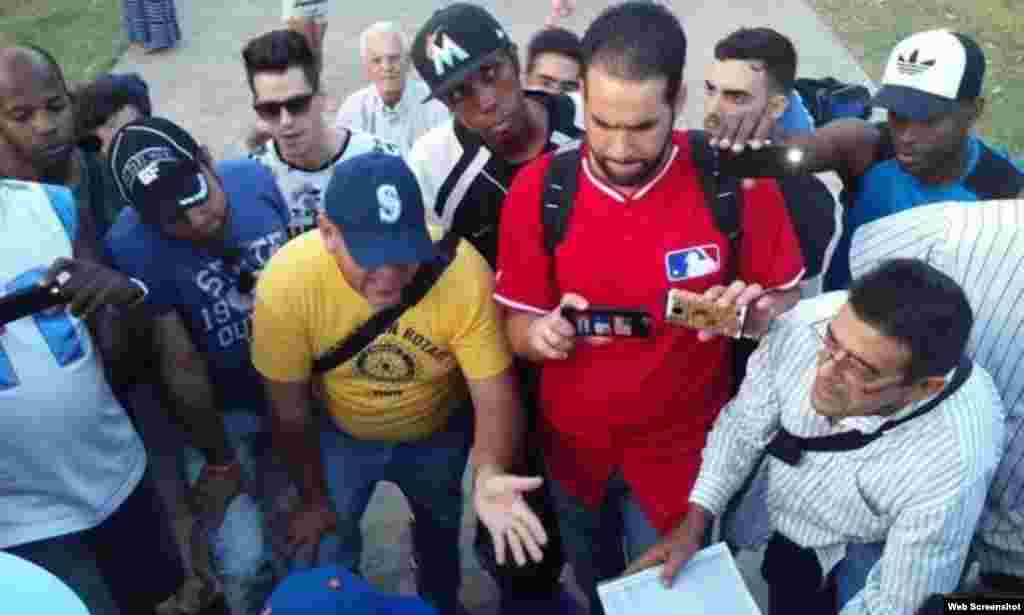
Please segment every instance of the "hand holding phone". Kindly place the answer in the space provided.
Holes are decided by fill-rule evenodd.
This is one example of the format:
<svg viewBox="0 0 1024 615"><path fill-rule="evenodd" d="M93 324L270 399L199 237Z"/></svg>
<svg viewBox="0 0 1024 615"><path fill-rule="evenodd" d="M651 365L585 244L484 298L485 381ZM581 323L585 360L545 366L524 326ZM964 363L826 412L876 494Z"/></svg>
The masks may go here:
<svg viewBox="0 0 1024 615"><path fill-rule="evenodd" d="M68 303L69 298L61 294L59 284L36 285L13 292L0 298L0 325L5 325L14 321L49 308Z"/></svg>
<svg viewBox="0 0 1024 615"><path fill-rule="evenodd" d="M738 154L727 150L719 153L719 169L723 175L746 178L767 177L779 177L804 174L805 151L796 146L770 145L755 149L747 148Z"/></svg>
<svg viewBox="0 0 1024 615"><path fill-rule="evenodd" d="M564 305L561 309L561 315L573 325L578 337L624 337L645 338L651 336L652 322L650 314L642 310L592 306L585 310L580 310Z"/></svg>

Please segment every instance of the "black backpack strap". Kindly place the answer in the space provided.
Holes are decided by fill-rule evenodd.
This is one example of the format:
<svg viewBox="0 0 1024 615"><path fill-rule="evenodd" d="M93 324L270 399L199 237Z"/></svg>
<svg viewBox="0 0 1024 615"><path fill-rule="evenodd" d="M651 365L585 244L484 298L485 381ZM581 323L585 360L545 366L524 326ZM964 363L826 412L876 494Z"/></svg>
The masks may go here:
<svg viewBox="0 0 1024 615"><path fill-rule="evenodd" d="M378 312L345 339L338 342L313 362L313 373L320 374L332 370L350 359L361 351L399 319L404 312L422 300L445 271L450 262L454 260L457 246L460 239L456 233L448 231L437 244L441 257L437 260L421 266L411 281L403 290L399 304Z"/></svg>
<svg viewBox="0 0 1024 615"><path fill-rule="evenodd" d="M1024 174L1012 162L995 152L985 144L980 144L979 158L973 169L964 180L964 185L978 196L979 200L991 200L1016 198L1024 188Z"/></svg>
<svg viewBox="0 0 1024 615"><path fill-rule="evenodd" d="M717 228L727 237L730 243L730 253L727 279L732 280L736 274L736 265L743 232L741 222L742 199L741 178L720 174L718 155L710 146L706 131L690 130L687 132L693 163L697 170L705 197L706 205L710 209Z"/></svg>
<svg viewBox="0 0 1024 615"><path fill-rule="evenodd" d="M553 154L545 176L541 204L541 216L544 232L544 245L546 253L553 255L556 247L564 238L568 225L577 190L577 175L582 156L579 141L574 141L561 147Z"/></svg>

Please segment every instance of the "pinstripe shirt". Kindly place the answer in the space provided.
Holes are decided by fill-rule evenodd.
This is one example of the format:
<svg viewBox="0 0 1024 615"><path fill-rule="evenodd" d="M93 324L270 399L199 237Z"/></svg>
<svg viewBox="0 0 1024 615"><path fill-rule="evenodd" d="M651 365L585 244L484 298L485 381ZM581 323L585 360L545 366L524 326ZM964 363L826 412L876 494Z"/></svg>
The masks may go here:
<svg viewBox="0 0 1024 615"><path fill-rule="evenodd" d="M758 548L776 530L801 546L814 548L826 575L844 556L847 543L885 542L884 554L869 574L865 588L845 605L843 615L858 613L912 614L929 594L955 589L1002 445L1003 431L1000 399L989 375L976 366L967 382L935 409L894 429L861 449L843 452L807 452L795 467L766 456L726 530L727 538L744 548ZM780 426L801 437L823 436L854 428L866 433L874 432L887 420L902 418L929 400L917 402L888 417L866 416L848 418L832 423L812 410L810 395L817 369L816 359L820 344L812 327L822 327L846 301L842 291L803 301L777 322L751 359L740 393L719 416L705 448L700 474L689 499L719 516L762 457L763 450Z"/></svg>
<svg viewBox="0 0 1024 615"><path fill-rule="evenodd" d="M1006 424L1007 448L992 485L976 538L975 549L984 571L1024 576L1024 421L1024 257L1024 200L937 204L918 208L884 218L863 227L854 237L851 253L851 269L856 276L881 259L893 257L914 257L926 260L955 279L964 289L974 310L976 323L968 343L968 355L990 372L1003 398L1007 412Z"/></svg>

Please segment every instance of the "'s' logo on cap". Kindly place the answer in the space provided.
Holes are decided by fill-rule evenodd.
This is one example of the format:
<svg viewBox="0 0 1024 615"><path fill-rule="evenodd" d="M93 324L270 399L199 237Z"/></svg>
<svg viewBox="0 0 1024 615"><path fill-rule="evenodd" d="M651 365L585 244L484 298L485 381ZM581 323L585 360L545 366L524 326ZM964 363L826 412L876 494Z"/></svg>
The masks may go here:
<svg viewBox="0 0 1024 615"><path fill-rule="evenodd" d="M469 54L466 51L443 32L438 32L428 38L426 54L433 62L435 70L436 76L443 76L446 71L458 62L462 62L469 58Z"/></svg>
<svg viewBox="0 0 1024 615"><path fill-rule="evenodd" d="M395 185L385 184L377 188L377 197L379 205L379 215L382 222L389 224L395 223L400 218L402 204Z"/></svg>
<svg viewBox="0 0 1024 615"><path fill-rule="evenodd" d="M138 181L142 183L144 186L148 186L159 177L159 167L160 161L153 161L139 172L137 176Z"/></svg>
<svg viewBox="0 0 1024 615"><path fill-rule="evenodd" d="M897 69L903 74L911 76L920 74L928 70L936 64L935 59L924 61L918 61L919 50L914 50L906 59L901 53L897 57Z"/></svg>

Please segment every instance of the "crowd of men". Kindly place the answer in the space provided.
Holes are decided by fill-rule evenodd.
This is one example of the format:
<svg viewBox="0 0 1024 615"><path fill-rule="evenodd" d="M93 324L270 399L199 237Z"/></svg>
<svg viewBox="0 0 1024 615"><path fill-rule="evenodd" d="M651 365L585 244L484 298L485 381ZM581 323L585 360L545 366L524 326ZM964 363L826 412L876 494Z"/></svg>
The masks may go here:
<svg viewBox="0 0 1024 615"><path fill-rule="evenodd" d="M704 80L705 131L677 127L686 101L687 36L677 16L661 4L632 0L606 8L580 36L553 25L536 33L523 60L503 25L479 5L455 2L431 15L410 42L396 22L372 23L359 38L368 83L327 117L320 69L331 57L292 29L273 30L243 42L239 67L251 90L255 125L245 157L216 161L196 137L160 113L139 75L106 75L71 90L51 54L30 44L0 47L0 270L5 274L1 314L11 314L20 293L42 289L61 300L0 322L0 548L56 575L96 615L211 613L218 604L232 614L460 613L463 475L470 468L477 555L498 586L502 614L602 612L598 583L660 564L667 584L714 532L738 549L763 549L771 612L927 614L940 594L974 590L1024 599L1024 474L1022 458L1024 289L1024 172L972 131L983 110L984 53L971 37L944 30L917 33L896 44L872 104L888 113L881 124L848 117L818 126L795 87L798 51L786 36L769 28L741 28L718 41ZM385 596L360 579L363 516L378 482L396 483L409 501L418 597ZM677 323L672 300L742 317L735 332ZM731 159L782 144L802 157L734 177L724 170ZM633 324L592 336L569 317L598 308L643 316ZM813 173L837 170L844 186L837 199ZM562 584L567 563L588 604L578 605ZM154 425L158 418L178 425L183 442ZM149 451L170 448L175 462L161 465Z"/></svg>

